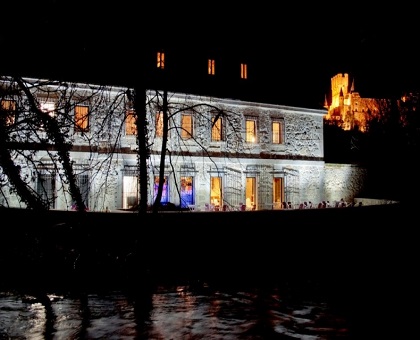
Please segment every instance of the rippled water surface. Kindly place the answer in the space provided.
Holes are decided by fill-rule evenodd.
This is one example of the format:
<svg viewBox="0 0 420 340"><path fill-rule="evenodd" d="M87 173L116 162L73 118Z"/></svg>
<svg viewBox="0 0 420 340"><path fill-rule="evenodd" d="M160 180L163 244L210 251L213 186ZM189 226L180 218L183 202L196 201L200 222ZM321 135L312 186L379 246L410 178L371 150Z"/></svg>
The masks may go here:
<svg viewBox="0 0 420 340"><path fill-rule="evenodd" d="M135 296L118 291L96 294L59 295L53 294L33 295L14 292L3 292L0 296L0 339L186 339L351 339L350 322L339 310L332 307L327 300L294 298L284 295L277 288L263 289L254 288L237 290L226 288L217 288L204 284L191 286L187 285L176 285L158 286L151 293Z"/></svg>

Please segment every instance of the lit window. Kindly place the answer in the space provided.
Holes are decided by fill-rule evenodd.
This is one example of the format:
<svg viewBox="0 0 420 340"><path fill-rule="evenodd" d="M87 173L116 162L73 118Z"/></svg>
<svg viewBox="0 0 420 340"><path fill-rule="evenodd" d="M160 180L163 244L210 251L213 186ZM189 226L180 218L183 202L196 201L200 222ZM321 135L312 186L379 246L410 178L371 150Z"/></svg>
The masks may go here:
<svg viewBox="0 0 420 340"><path fill-rule="evenodd" d="M188 139L192 138L193 134L193 118L191 114L182 114L181 121L181 138L184 139Z"/></svg>
<svg viewBox="0 0 420 340"><path fill-rule="evenodd" d="M213 59L209 59L208 62L208 74L211 75L215 75L215 60Z"/></svg>
<svg viewBox="0 0 420 340"><path fill-rule="evenodd" d="M272 124L272 143L275 144L282 144L283 142L283 126L282 122L278 121L273 121Z"/></svg>
<svg viewBox="0 0 420 340"><path fill-rule="evenodd" d="M165 53L163 52L157 52L157 68L162 69L166 68L165 67Z"/></svg>
<svg viewBox="0 0 420 340"><path fill-rule="evenodd" d="M163 137L163 112L160 111L156 113L155 122L155 127L156 137Z"/></svg>
<svg viewBox="0 0 420 340"><path fill-rule="evenodd" d="M246 209L249 210L255 210L256 206L256 178L254 177L247 177L246 180L246 189L245 187L246 195Z"/></svg>
<svg viewBox="0 0 420 340"><path fill-rule="evenodd" d="M220 177L211 177L210 199L210 203L216 208L219 208L222 202L222 178Z"/></svg>
<svg viewBox="0 0 420 340"><path fill-rule="evenodd" d="M42 102L41 104L40 102L40 107L41 111L42 111L49 114L51 118L52 117L55 117L56 113L55 112L55 103L51 102Z"/></svg>
<svg viewBox="0 0 420 340"><path fill-rule="evenodd" d="M12 100L2 100L1 103L2 117L6 118L5 119L5 123L7 126L10 125L14 124L15 120L16 110L16 102Z"/></svg>
<svg viewBox="0 0 420 340"><path fill-rule="evenodd" d="M240 68L240 73L241 79L247 79L247 64L241 63Z"/></svg>
<svg viewBox="0 0 420 340"><path fill-rule="evenodd" d="M249 143L255 143L256 141L256 121L252 119L247 119L246 122L246 134L245 141Z"/></svg>
<svg viewBox="0 0 420 340"><path fill-rule="evenodd" d="M135 111L132 109L128 109L126 110L126 114L125 129L126 135L136 135L137 133L136 119L135 115Z"/></svg>
<svg viewBox="0 0 420 340"><path fill-rule="evenodd" d="M39 107L41 111L48 114L50 118L55 118L56 114L55 107L55 103L53 102L41 102ZM43 131L45 127L43 123L42 122L40 127L41 131Z"/></svg>
<svg viewBox="0 0 420 340"><path fill-rule="evenodd" d="M281 206L281 204L284 200L284 185L283 178L279 177L274 177L273 180L273 207L278 210Z"/></svg>
<svg viewBox="0 0 420 340"><path fill-rule="evenodd" d="M136 175L132 174L128 174L123 176L123 209L128 209L137 207L137 206L139 202L139 189L138 178Z"/></svg>
<svg viewBox="0 0 420 340"><path fill-rule="evenodd" d="M223 127L223 121L221 116L220 115L216 115L212 117L212 122L211 137L211 141L220 141L223 139L223 135L222 131Z"/></svg>
<svg viewBox="0 0 420 340"><path fill-rule="evenodd" d="M162 194L161 198L160 203L165 203L169 202L169 194L168 189L169 191L168 184L168 177L166 176L164 176L164 181L162 190ZM154 200L156 199L158 191L160 177L159 176L155 176L154 179Z"/></svg>
<svg viewBox="0 0 420 340"><path fill-rule="evenodd" d="M89 131L89 110L88 106L84 106L79 105L75 106L75 112L74 121L75 125L74 130L77 132L85 132Z"/></svg>
<svg viewBox="0 0 420 340"><path fill-rule="evenodd" d="M180 179L181 187L180 191L181 199L181 207L187 207L194 204L194 194L193 187L194 189L193 183L193 179L195 179L191 176L181 176Z"/></svg>

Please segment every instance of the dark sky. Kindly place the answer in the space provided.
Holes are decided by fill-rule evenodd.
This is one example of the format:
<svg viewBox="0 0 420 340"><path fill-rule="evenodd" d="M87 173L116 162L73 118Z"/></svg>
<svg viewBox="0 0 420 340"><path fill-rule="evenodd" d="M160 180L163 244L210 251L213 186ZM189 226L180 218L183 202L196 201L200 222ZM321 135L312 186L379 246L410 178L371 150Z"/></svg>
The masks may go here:
<svg viewBox="0 0 420 340"><path fill-rule="evenodd" d="M55 73L105 78L108 73L132 75L135 63L145 46L166 45L188 58L195 51L211 47L226 54L237 53L248 56L249 64L249 73L258 83L258 89L268 98L281 104L315 108L322 108L325 95L329 94L331 77L338 73L348 73L355 78L355 85L362 97L384 97L399 94L402 90L419 88L420 66L420 54L419 50L420 30L415 10L409 7L393 8L356 9L346 5L327 5L295 3L286 5L263 1L256 4L243 4L229 5L205 3L198 5L180 2L167 4L138 4L134 1L122 0L109 3L95 0L74 1L56 0L16 0L2 3L3 20L0 32L0 44L2 51L0 58L0 71L4 74L16 69L28 76Z"/></svg>

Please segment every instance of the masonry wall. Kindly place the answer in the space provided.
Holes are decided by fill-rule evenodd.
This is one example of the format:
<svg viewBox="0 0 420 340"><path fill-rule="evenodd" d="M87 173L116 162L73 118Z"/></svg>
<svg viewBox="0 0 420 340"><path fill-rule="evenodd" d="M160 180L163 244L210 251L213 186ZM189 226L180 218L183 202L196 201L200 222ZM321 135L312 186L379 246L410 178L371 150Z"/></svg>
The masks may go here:
<svg viewBox="0 0 420 340"><path fill-rule="evenodd" d="M180 176L187 175L194 178L194 205L201 210L210 202L210 176L221 176L224 203L230 207L236 208L246 200L245 185L247 177L255 177L257 185L255 203L257 210L279 208L273 204L273 178L283 179L284 201L289 202L296 208L301 202L310 201L315 205L322 201L346 200L351 202L363 187L364 171L356 166L324 163L323 118L327 111L285 106L175 93L168 93L169 133L165 171L169 185L169 201L176 205L180 204L179 190ZM126 134L126 109L130 101L126 98L127 89L111 87L92 87L77 83L73 87L76 99L90 96L90 130L85 133L70 132L73 148L70 154L76 174L88 174L90 183L89 200L89 209L95 211L116 210L124 208L125 176L139 176L137 169L137 136ZM159 171L162 138L156 135L156 113L162 109L162 93L158 91L147 91L147 119L149 123L147 137L150 148L147 177L149 185L148 202L152 204L154 194L152 184ZM54 151L41 151L37 152L34 164L54 170L57 175L56 187L57 193L55 209L66 210L71 208L72 202L66 183L61 181L63 172L60 168L54 168L54 164L50 157L55 155ZM185 140L181 136L181 115L190 112L193 116L193 138ZM212 141L211 136L212 117L220 112L223 122L223 141ZM5 185L0 203L9 206L25 206ZM245 142L246 120L254 120L256 125L256 142ZM26 176L29 185L36 187L37 173L22 162L22 176ZM272 121L281 122L281 143L273 143ZM21 162L17 156L16 163Z"/></svg>
<svg viewBox="0 0 420 340"><path fill-rule="evenodd" d="M344 164L326 163L324 172L325 178L325 198L331 202L338 201L342 198L349 202L353 202L355 198L359 196L363 189L366 182L367 172L365 168L356 165Z"/></svg>

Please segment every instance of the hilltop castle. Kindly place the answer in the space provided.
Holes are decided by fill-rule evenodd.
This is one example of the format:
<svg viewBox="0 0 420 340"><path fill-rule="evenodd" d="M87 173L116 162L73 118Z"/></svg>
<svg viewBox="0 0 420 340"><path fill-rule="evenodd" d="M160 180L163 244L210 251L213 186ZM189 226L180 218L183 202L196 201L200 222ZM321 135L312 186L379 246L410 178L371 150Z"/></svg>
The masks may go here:
<svg viewBox="0 0 420 340"><path fill-rule="evenodd" d="M350 80L349 75L346 73L342 74L338 74L331 78L331 100L329 103L327 97L325 99L324 106L328 111L325 120L329 121L341 127L345 130L350 130L356 128L362 131L366 131L368 122L372 119L377 117L382 112L381 108L385 108L388 104L387 99L366 98L362 98L359 93L355 91L354 79Z"/></svg>

